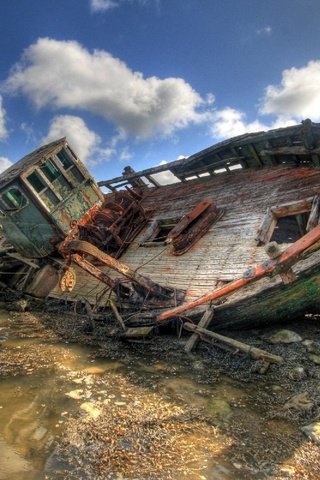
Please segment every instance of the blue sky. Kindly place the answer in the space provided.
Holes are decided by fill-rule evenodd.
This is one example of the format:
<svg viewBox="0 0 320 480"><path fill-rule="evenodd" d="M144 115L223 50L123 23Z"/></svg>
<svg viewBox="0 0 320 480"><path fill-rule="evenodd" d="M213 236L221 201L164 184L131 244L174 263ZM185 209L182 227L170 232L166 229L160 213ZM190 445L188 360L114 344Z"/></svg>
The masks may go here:
<svg viewBox="0 0 320 480"><path fill-rule="evenodd" d="M246 132L291 125L307 117L320 122L320 0L13 0L0 0L0 170L45 142L64 136L98 181L120 175L128 163L138 170L190 155L223 139Z"/></svg>

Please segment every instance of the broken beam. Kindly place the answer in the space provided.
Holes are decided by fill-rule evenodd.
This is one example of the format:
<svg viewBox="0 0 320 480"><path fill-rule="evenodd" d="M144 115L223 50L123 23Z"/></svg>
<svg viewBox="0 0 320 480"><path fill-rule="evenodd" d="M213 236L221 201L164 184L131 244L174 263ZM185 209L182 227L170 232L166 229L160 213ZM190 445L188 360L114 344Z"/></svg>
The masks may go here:
<svg viewBox="0 0 320 480"><path fill-rule="evenodd" d="M268 352L258 348L251 346L239 341L211 331L201 327L188 322L184 323L184 328L189 331L196 333L201 336L205 336L213 339L223 343L236 349L249 354L252 358L261 360L266 361L270 363L283 363L283 358L280 356L274 355ZM216 343L215 345L219 347Z"/></svg>

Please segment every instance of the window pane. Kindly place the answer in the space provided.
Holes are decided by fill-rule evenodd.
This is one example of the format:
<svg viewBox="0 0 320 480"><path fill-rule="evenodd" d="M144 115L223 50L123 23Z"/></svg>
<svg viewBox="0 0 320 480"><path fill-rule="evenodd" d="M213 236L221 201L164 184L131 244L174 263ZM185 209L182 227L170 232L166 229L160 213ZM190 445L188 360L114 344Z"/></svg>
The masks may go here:
<svg viewBox="0 0 320 480"><path fill-rule="evenodd" d="M28 182L32 185L32 186L38 193L45 189L47 186L38 174L34 171L32 174L27 177Z"/></svg>
<svg viewBox="0 0 320 480"><path fill-rule="evenodd" d="M2 197L5 202L8 206L9 208L18 209L22 208L27 204L27 200L26 198L19 189L18 189L14 187L4 193Z"/></svg>
<svg viewBox="0 0 320 480"><path fill-rule="evenodd" d="M42 168L42 171L51 183L53 181L61 175L61 173L53 163L50 159Z"/></svg>
<svg viewBox="0 0 320 480"><path fill-rule="evenodd" d="M57 156L61 162L64 168L67 169L71 166L73 165L73 163L69 156L65 150L61 150L58 154L57 152Z"/></svg>
<svg viewBox="0 0 320 480"><path fill-rule="evenodd" d="M68 173L71 174L73 180L78 183L82 183L85 179L85 178L80 171L75 165Z"/></svg>
<svg viewBox="0 0 320 480"><path fill-rule="evenodd" d="M59 202L59 200L49 187L45 192L41 194L41 198L42 200L49 209L52 210Z"/></svg>

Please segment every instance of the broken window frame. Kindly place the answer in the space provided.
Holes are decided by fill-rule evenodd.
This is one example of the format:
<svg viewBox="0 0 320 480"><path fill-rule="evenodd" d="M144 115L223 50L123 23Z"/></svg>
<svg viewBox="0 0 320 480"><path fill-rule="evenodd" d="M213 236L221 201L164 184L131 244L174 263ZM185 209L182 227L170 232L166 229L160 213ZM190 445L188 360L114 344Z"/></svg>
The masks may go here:
<svg viewBox="0 0 320 480"><path fill-rule="evenodd" d="M2 212L3 210L4 215L11 212L17 212L22 210L28 206L29 202L28 198L27 197L18 185L12 185L7 189L1 193L1 201L0 208ZM23 205L18 205L20 206L15 205L13 201L8 198L7 200L4 196L12 191L13 190L15 190L19 192L21 197L24 201ZM11 205L8 203L11 202Z"/></svg>
<svg viewBox="0 0 320 480"><path fill-rule="evenodd" d="M63 149L56 153L54 159L53 159L55 164L60 167L59 169L64 171L66 179L72 181L77 184L82 184L86 179L85 175L83 174L78 166L74 160L76 158L71 149L69 147Z"/></svg>
<svg viewBox="0 0 320 480"><path fill-rule="evenodd" d="M53 211L62 200L62 197L58 193L52 184L49 180L41 170L40 168L35 168L25 176L24 181L28 187L37 198L45 209L49 212ZM38 190L33 183L29 179L32 174L35 174L43 185L43 189Z"/></svg>
<svg viewBox="0 0 320 480"><path fill-rule="evenodd" d="M275 229L279 220L279 219L292 216L297 216L306 213L310 212L309 219L307 224L306 231L308 231L311 229L310 222L313 206L316 203L315 200L318 199L318 194L313 197L309 197L298 201L289 202L285 204L274 206L268 208L265 215L259 228L255 239L258 246L264 245L268 243L272 237ZM289 243L294 243L292 242L286 242Z"/></svg>

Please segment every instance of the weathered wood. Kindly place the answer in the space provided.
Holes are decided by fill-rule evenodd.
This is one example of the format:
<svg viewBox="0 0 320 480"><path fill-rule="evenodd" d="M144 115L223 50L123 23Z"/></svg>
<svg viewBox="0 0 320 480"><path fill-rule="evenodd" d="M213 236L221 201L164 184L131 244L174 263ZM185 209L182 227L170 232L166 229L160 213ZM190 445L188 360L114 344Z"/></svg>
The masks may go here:
<svg viewBox="0 0 320 480"><path fill-rule="evenodd" d="M153 329L153 326L145 326L143 327L136 327L128 328L124 333L122 336L124 338L129 338L144 337L148 335Z"/></svg>
<svg viewBox="0 0 320 480"><path fill-rule="evenodd" d="M275 259L279 257L281 254L281 250L277 242L274 241L269 243L265 246L265 250L267 254L271 259ZM280 272L280 276L284 284L288 284L291 283L297 279L296 275L295 274L291 268L287 268Z"/></svg>
<svg viewBox="0 0 320 480"><path fill-rule="evenodd" d="M120 325L123 331L126 331L127 329L125 324L118 310L116 305L115 304L112 299L109 299L109 304L113 312L116 319Z"/></svg>
<svg viewBox="0 0 320 480"><path fill-rule="evenodd" d="M271 210L271 208L268 208L266 213L263 219L262 225L261 226L257 233L256 240L258 242L265 243L268 241L277 222L277 219Z"/></svg>
<svg viewBox="0 0 320 480"><path fill-rule="evenodd" d="M313 199L311 210L306 228L307 232L313 229L319 223L320 207L320 199L319 195L315 195Z"/></svg>
<svg viewBox="0 0 320 480"><path fill-rule="evenodd" d="M198 327L200 327L204 328L208 327L214 315L214 309L209 308L203 315L199 322ZM193 333L186 343L184 349L187 353L191 352L192 349L195 348L199 340L199 336L198 333Z"/></svg>
<svg viewBox="0 0 320 480"><path fill-rule="evenodd" d="M30 260L30 259L25 257L19 253L17 252L7 252L7 255L22 262L23 263L33 268L34 269L38 269L40 268L38 264L34 261Z"/></svg>
<svg viewBox="0 0 320 480"><path fill-rule="evenodd" d="M184 328L190 331L197 333L202 337L205 336L217 340L234 348L241 351L250 354L251 358L267 361L271 363L283 363L283 358L258 348L250 346L244 343L226 336L211 331L199 326L197 326L189 322L184 323ZM215 345L219 347L216 343Z"/></svg>
<svg viewBox="0 0 320 480"><path fill-rule="evenodd" d="M320 247L320 224L317 227L309 232L303 237L290 246L277 258L266 263L260 264L251 268L244 273L243 277L230 283L223 287L201 297L196 300L164 312L156 317L159 322L179 315L189 310L214 300L219 299L228 295L248 284L256 281L267 275L274 275L283 271L284 266L289 267L300 260L304 252L308 250L313 253L315 246L318 250Z"/></svg>
<svg viewBox="0 0 320 480"><path fill-rule="evenodd" d="M307 212L311 210L313 199L313 197L309 197L300 201L296 201L287 203L282 205L279 205L271 207L271 212L278 218L279 218L291 215L296 215Z"/></svg>
<svg viewBox="0 0 320 480"><path fill-rule="evenodd" d="M275 155L299 155L303 156L306 155L310 155L310 150L303 146L286 146L284 147L275 147L270 149L262 150L260 152L261 157L262 156ZM320 149L318 148L317 148L312 150L312 154L318 154L320 153Z"/></svg>

